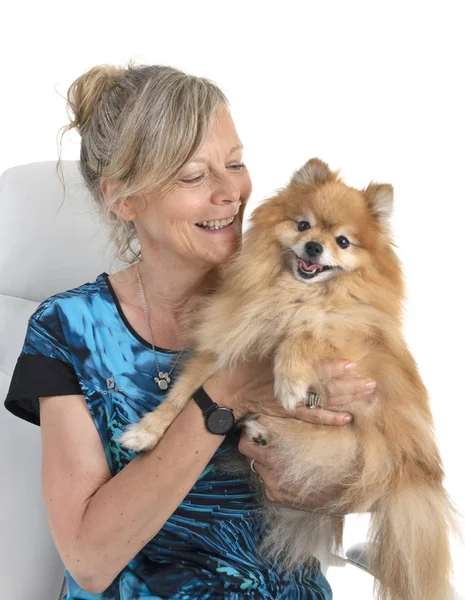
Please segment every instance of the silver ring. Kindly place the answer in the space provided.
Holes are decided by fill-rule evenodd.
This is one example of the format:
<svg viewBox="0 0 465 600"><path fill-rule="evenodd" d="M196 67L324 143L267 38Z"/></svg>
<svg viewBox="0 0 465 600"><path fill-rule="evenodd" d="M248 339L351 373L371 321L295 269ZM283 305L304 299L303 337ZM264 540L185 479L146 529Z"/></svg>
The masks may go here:
<svg viewBox="0 0 465 600"><path fill-rule="evenodd" d="M252 472L257 473L257 472L254 467L255 459L252 459L250 463L250 468Z"/></svg>
<svg viewBox="0 0 465 600"><path fill-rule="evenodd" d="M317 408L321 406L321 394L316 393L314 392L310 392L307 399L306 406L311 409Z"/></svg>

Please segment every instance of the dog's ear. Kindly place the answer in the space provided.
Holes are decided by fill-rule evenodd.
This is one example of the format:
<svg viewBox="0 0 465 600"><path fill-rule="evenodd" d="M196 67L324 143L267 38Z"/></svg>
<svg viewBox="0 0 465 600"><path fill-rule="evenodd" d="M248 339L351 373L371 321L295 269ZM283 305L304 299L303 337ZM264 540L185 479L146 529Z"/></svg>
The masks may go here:
<svg viewBox="0 0 465 600"><path fill-rule="evenodd" d="M364 191L371 212L375 219L383 225L387 226L390 218L393 213L393 199L394 193L392 185L388 184L380 184L372 182L368 186Z"/></svg>
<svg viewBox="0 0 465 600"><path fill-rule="evenodd" d="M295 172L291 180L291 183L296 183L302 185L312 185L319 186L329 182L337 181L338 176L338 172L332 172L324 161L317 158L311 158L305 165Z"/></svg>

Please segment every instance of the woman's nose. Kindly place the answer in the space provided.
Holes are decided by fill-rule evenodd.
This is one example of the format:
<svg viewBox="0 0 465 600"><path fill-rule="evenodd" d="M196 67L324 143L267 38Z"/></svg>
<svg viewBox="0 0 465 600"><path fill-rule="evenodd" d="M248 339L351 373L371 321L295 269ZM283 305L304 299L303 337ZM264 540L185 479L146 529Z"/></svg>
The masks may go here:
<svg viewBox="0 0 465 600"><path fill-rule="evenodd" d="M237 181L236 181L230 176L224 174L221 178L217 177L215 182L215 186L212 195L212 200L215 204L232 203L238 202L240 200L241 192Z"/></svg>

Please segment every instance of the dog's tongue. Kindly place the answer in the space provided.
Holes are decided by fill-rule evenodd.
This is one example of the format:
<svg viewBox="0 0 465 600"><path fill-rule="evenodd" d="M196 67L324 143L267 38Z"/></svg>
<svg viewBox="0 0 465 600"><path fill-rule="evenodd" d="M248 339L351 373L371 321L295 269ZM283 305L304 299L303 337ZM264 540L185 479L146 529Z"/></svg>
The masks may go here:
<svg viewBox="0 0 465 600"><path fill-rule="evenodd" d="M317 270L321 270L322 268L320 265L311 263L310 265L306 263L303 259L299 258L298 262L301 268L305 271L309 272L313 272Z"/></svg>

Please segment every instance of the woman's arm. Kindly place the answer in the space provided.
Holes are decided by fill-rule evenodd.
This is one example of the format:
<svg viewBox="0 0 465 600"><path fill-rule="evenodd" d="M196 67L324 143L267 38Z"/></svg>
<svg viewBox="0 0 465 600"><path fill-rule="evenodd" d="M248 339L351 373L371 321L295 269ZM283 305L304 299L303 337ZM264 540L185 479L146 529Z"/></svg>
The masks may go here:
<svg viewBox="0 0 465 600"><path fill-rule="evenodd" d="M54 540L64 564L81 587L95 594L103 591L149 540L155 536L192 487L224 438L207 432L201 411L192 400L175 420L154 449L137 457L112 479L100 439L83 396L43 397L40 402L43 457L42 475L44 500ZM203 387L219 405L233 408L237 419L247 410L279 416L291 416L273 399L273 374L271 364L243 364L231 372L219 372L209 379ZM338 389L335 405L354 400L354 391L363 384L356 378L338 386L337 377L345 373L345 361L320 366ZM336 413L323 409L303 409L308 420L316 419L324 423L343 423L347 413Z"/></svg>
<svg viewBox="0 0 465 600"><path fill-rule="evenodd" d="M43 397L40 402L43 457L42 464L43 495L53 537L61 558L73 577L82 588L93 593L101 593L149 540L153 538L182 501L194 484L224 438L210 433L206 430L202 413L192 401L173 423L157 446L151 451L137 457L112 479L98 433L90 415L83 396Z"/></svg>

